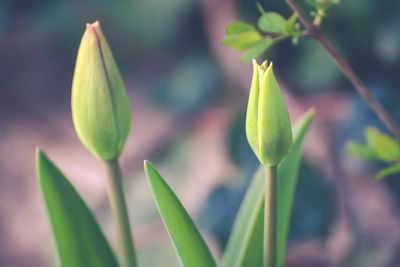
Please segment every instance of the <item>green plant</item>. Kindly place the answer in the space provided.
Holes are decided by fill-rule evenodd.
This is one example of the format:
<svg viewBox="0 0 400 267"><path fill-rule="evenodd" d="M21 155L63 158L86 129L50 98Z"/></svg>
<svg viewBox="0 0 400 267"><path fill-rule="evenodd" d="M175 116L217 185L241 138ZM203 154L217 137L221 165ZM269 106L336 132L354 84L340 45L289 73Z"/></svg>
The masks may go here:
<svg viewBox="0 0 400 267"><path fill-rule="evenodd" d="M378 172L376 176L380 179L393 174L400 172L399 159L397 154L398 146L398 140L400 137L400 128L396 122L380 103L376 100L367 87L351 67L325 36L321 30L321 26L328 10L333 6L339 4L340 0L304 0L312 9L310 13L311 19L304 13L302 9L295 0L286 0L286 3L294 13L287 19L280 14L275 12L266 12L258 2L257 4L260 14L257 23L257 27L242 21L236 21L232 22L226 26L226 35L221 43L240 51L245 51L244 55L240 58L243 62L262 55L272 46L286 39L291 38L293 44L297 44L300 38L306 37L315 40L323 48L346 78L350 81L358 93L366 102L387 129L393 136L384 135L377 131L370 128L366 128L365 132L367 143L366 145L355 142L349 142L347 149L349 154L368 160L381 161L391 163L390 167L385 168Z"/></svg>
<svg viewBox="0 0 400 267"><path fill-rule="evenodd" d="M263 238L265 185L264 167L260 166L255 174L243 200L239 211L225 252L224 252L221 265L225 267L232 266L242 267L249 266L263 266ZM283 266L292 205L293 198L297 181L297 177L300 164L302 147L303 141L314 117L314 110L311 109L296 121L293 128L293 143L292 148L288 154L278 166L277 191L277 223L279 226L277 230L277 256L278 266Z"/></svg>
<svg viewBox="0 0 400 267"><path fill-rule="evenodd" d="M36 165L39 182L52 231L54 240L57 250L57 261L59 266L73 266L77 267L94 266L104 267L113 266L118 266L112 251L106 240L93 215L72 185L68 181L65 177L39 148L36 153Z"/></svg>
<svg viewBox="0 0 400 267"><path fill-rule="evenodd" d="M123 148L130 124L130 108L124 85L107 42L102 33L99 22L87 25L78 52L72 88L72 115L75 128L80 140L87 148L91 152L104 163L107 175L107 190L114 219L120 255L119 259L121 267L136 267L136 259L122 184L122 176L118 162L118 158ZM66 179L44 155L40 150L37 155L37 170L44 199L55 238L60 266L100 266L98 262L100 257L89 257L96 243L86 239L85 235L77 236L73 239L66 235L70 226L78 229L75 235L86 229L81 229L80 224L88 228L98 229L97 234L93 234L90 238L101 238L102 234L91 214L83 202ZM67 207L56 206L52 203L76 203L76 211ZM51 186L61 188L57 194L47 188ZM75 219L80 209L85 217ZM79 248L75 254L68 250L72 247ZM60 220L60 213L64 210L64 220ZM106 241L102 240L105 248L109 249ZM109 266L117 266L116 262L112 264L105 262ZM70 193L62 188L68 186ZM70 244L65 245L66 241L70 240Z"/></svg>
<svg viewBox="0 0 400 267"><path fill-rule="evenodd" d="M265 62L259 66L253 59L253 77L250 92L246 121L246 133L250 145L260 162L264 166L265 174L265 191L264 214L264 266L269 267L273 267L277 266L277 237L278 179L277 166L289 152L292 144L292 131L287 108L273 73L273 65Z"/></svg>
<svg viewBox="0 0 400 267"><path fill-rule="evenodd" d="M293 43L296 44L300 38L310 38L316 41L323 48L346 78L350 81L358 93L368 104L387 129L393 134L395 138L400 138L400 128L395 121L385 109L371 94L366 86L351 67L325 36L321 30L321 25L328 11L331 7L340 3L340 0L304 0L314 10L310 13L314 20L309 19L300 7L295 0L285 0L293 13L288 19L275 12L265 12L259 3L258 6L261 14L257 23L258 29L250 24L240 21L236 21L232 22L226 26L226 35L221 43L240 51L247 50L241 60L246 61L260 56L268 50L271 46L291 37ZM269 45L260 46L261 40L270 40ZM250 33L253 36L259 36L256 38L249 38Z"/></svg>
<svg viewBox="0 0 400 267"><path fill-rule="evenodd" d="M136 266L136 255L132 240L130 227L122 184L122 176L118 162L118 158L123 148L130 125L130 112L129 101L119 72L107 43L101 31L99 22L87 25L78 53L72 88L72 117L77 134L84 146L96 157L104 163L107 174L107 190L115 225L118 244L118 261L115 257L95 218L69 181L46 156L41 150L37 150L36 159L39 182L56 246L58 265L62 267L91 267L112 266L131 267ZM314 111L310 110L296 122L293 131L293 136L286 105L274 76L271 64L264 63L260 66L253 61L254 73L250 92L246 123L246 132L250 144L267 174L265 180L260 170L255 174L239 212L228 246L223 256L221 266L267 266L271 267L282 266L284 257L293 198L301 156L301 147L306 133L314 116ZM183 206L173 191L151 163L145 160L144 169L158 209L182 266L196 266L203 267L218 266L202 236Z"/></svg>
<svg viewBox="0 0 400 267"><path fill-rule="evenodd" d="M372 161L381 162L386 164L390 164L389 166L384 168L376 173L376 178L381 179L386 177L400 172L400 145L398 141L388 135L381 133L378 129L371 127L367 127L364 132L366 144L362 143L351 141L347 143L347 150L348 154L355 156L368 161Z"/></svg>

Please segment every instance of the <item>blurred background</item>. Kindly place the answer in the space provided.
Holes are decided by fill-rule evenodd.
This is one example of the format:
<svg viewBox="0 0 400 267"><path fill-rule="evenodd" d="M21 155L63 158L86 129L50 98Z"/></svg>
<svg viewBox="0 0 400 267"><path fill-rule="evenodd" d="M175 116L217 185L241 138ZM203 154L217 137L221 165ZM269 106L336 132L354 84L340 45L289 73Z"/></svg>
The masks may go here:
<svg viewBox="0 0 400 267"><path fill-rule="evenodd" d="M259 15L254 0L123 0L119 1L105 0L0 0L0 266L17 267L54 267L52 242L37 183L34 167L34 149L39 145L70 179L95 213L109 240L114 244L113 228L106 196L103 167L80 143L73 129L70 112L70 90L76 54L86 23L99 19L122 72L132 104L132 127L121 159L130 214L141 266L179 266L152 199L142 168L143 159L148 159L156 164L195 220L217 257L224 249L243 194L257 166L257 161L246 141L244 130L245 111L251 75L251 63L239 63L240 53L220 45L225 25L236 18L255 24ZM275 62L275 71L284 91L293 121L312 106L316 107L316 119L307 138L294 206L286 266L305 266L400 267L400 177L395 175L379 182L372 177L379 167L345 155L345 144L349 139L362 140L364 126L372 125L385 130L375 116L338 71L325 53L314 41L303 39L295 47L288 41L276 46L263 57ZM400 1L392 0L343 0L342 4L332 9L323 26L324 31L391 114L400 122ZM288 7L280 0L261 1L267 9L290 15Z"/></svg>

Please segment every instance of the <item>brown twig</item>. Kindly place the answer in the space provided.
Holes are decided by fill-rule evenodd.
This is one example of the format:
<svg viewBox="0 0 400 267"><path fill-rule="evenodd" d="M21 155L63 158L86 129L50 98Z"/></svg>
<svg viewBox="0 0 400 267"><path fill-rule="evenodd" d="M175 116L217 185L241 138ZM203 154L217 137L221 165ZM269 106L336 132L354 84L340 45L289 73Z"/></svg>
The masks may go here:
<svg viewBox="0 0 400 267"><path fill-rule="evenodd" d="M287 3L292 10L298 14L300 22L306 30L306 36L315 39L326 51L329 54L340 70L352 84L358 93L368 104L381 121L394 136L400 139L400 128L396 122L379 102L371 94L367 87L351 67L337 51L330 41L325 37L317 26L311 22L294 0L286 0Z"/></svg>

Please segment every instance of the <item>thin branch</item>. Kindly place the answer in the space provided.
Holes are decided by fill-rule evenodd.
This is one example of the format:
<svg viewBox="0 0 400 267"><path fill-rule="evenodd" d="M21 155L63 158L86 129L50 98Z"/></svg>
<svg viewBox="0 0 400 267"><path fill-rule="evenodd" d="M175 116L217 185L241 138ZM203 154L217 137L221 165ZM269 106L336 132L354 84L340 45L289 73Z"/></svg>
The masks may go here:
<svg viewBox="0 0 400 267"><path fill-rule="evenodd" d="M367 87L351 67L339 53L327 38L322 33L319 28L314 24L308 18L294 0L285 0L291 9L299 15L299 19L301 23L307 31L306 36L315 39L326 51L329 54L340 70L352 84L358 93L367 103L381 121L392 134L400 140L400 128L396 122L379 102L376 98L373 97Z"/></svg>

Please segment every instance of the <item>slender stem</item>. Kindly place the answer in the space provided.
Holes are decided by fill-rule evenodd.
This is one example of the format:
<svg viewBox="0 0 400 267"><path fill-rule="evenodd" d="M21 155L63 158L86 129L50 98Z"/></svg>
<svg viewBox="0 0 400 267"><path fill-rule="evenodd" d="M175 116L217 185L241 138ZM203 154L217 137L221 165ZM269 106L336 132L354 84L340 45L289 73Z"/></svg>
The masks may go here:
<svg viewBox="0 0 400 267"><path fill-rule="evenodd" d="M277 166L265 166L265 194L264 227L264 267L277 267Z"/></svg>
<svg viewBox="0 0 400 267"><path fill-rule="evenodd" d="M120 258L121 267L137 267L135 252L131 232L127 209L124 195L122 185L122 176L118 161L118 159L112 159L114 160L105 161L106 170L107 174L107 190L115 224L117 241L119 246Z"/></svg>
<svg viewBox="0 0 400 267"><path fill-rule="evenodd" d="M325 50L331 57L339 69L351 83L359 94L369 105L377 116L390 132L396 137L400 139L400 128L396 122L379 102L376 98L373 97L367 87L351 67L339 53L327 38L323 35L318 26L314 24L311 20L310 21L294 0L285 0L291 9L299 15L299 19L301 23L307 31L307 36L316 40Z"/></svg>

